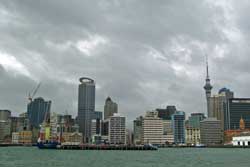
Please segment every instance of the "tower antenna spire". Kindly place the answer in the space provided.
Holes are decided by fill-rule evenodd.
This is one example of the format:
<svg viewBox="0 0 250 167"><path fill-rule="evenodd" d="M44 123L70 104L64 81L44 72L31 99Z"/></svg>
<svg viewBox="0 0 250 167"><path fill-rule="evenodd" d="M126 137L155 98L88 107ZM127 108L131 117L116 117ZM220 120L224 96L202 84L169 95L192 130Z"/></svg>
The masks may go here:
<svg viewBox="0 0 250 167"><path fill-rule="evenodd" d="M212 117L213 116L210 110L210 103L211 91L213 87L212 86L210 82L209 73L208 58L207 54L205 54L206 62L206 75L205 86L203 88L205 89L207 104L207 109L208 117Z"/></svg>
<svg viewBox="0 0 250 167"><path fill-rule="evenodd" d="M209 71L208 58L207 54L205 54L206 62L206 72L207 76L206 76L208 80L209 76Z"/></svg>

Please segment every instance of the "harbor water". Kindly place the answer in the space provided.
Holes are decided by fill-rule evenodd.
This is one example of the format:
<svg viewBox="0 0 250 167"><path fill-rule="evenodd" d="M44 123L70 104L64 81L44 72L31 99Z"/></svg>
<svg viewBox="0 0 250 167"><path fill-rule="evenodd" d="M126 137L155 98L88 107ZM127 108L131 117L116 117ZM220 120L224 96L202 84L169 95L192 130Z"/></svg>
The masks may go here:
<svg viewBox="0 0 250 167"><path fill-rule="evenodd" d="M160 149L157 151L119 151L111 150L113 151L97 150L41 150L35 147L0 147L0 167L250 167L250 149L235 148L168 148Z"/></svg>

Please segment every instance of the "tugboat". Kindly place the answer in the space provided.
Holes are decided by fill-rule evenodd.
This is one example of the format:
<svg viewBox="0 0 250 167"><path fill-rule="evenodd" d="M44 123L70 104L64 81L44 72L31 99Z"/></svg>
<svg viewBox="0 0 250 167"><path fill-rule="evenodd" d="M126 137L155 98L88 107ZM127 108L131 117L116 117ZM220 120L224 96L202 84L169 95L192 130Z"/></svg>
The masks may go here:
<svg viewBox="0 0 250 167"><path fill-rule="evenodd" d="M40 149L56 149L59 145L60 147L60 143L57 136L56 127L56 123L55 123L49 119L46 119L47 115L45 116L45 120L41 126L39 136L37 143L37 147Z"/></svg>

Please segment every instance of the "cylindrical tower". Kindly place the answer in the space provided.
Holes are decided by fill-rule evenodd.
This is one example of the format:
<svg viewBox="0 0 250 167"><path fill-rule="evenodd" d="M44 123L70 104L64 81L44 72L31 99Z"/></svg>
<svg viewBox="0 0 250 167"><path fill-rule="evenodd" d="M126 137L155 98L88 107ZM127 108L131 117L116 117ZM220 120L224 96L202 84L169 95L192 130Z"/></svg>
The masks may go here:
<svg viewBox="0 0 250 167"><path fill-rule="evenodd" d="M78 115L79 133L80 131L83 135L84 142L89 142L91 138L91 124L92 116L95 110L95 84L94 80L86 77L83 77L79 79L80 83L78 89Z"/></svg>

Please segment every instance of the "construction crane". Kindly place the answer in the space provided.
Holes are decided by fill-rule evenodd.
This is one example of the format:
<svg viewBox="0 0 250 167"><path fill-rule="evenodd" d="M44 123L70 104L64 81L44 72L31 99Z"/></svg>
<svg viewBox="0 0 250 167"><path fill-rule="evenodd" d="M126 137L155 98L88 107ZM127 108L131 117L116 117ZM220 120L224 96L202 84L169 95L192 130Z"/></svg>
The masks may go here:
<svg viewBox="0 0 250 167"><path fill-rule="evenodd" d="M36 94L41 85L41 82L39 82L39 83L35 89L33 89L30 93L29 91L28 99L30 102L34 99L33 98ZM33 93L32 94L32 92L33 92Z"/></svg>

